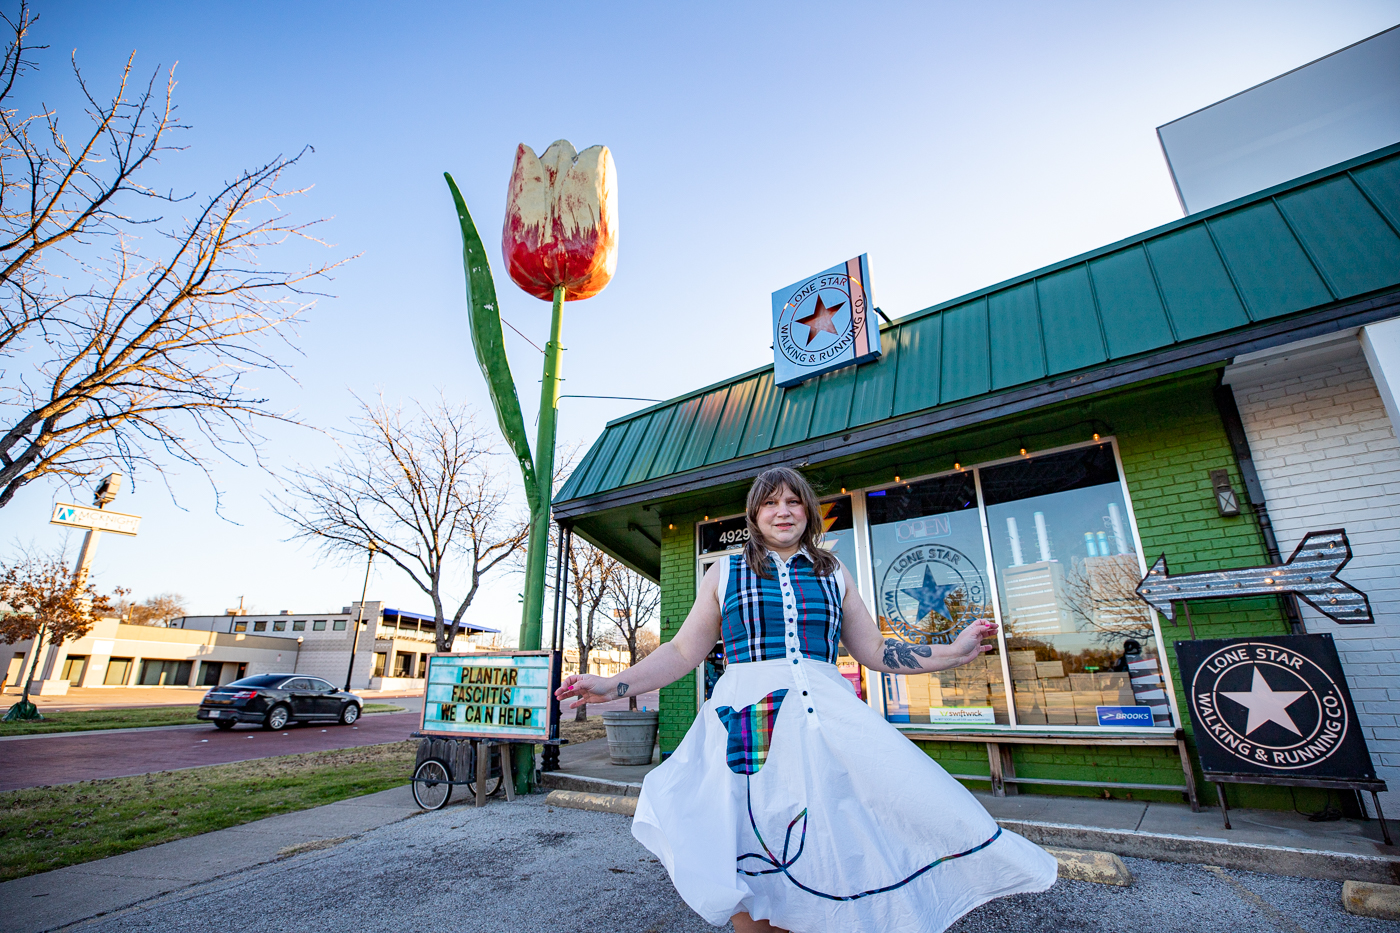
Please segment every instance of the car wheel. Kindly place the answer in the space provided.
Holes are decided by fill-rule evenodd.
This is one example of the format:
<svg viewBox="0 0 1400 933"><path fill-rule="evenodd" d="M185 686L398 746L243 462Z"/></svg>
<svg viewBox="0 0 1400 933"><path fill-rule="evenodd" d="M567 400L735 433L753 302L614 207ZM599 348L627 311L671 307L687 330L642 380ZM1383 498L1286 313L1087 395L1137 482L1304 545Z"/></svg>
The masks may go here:
<svg viewBox="0 0 1400 933"><path fill-rule="evenodd" d="M450 798L452 788L446 766L438 760L431 759L422 763L415 772L412 784L412 792L415 802L424 810L436 810L445 805Z"/></svg>
<svg viewBox="0 0 1400 933"><path fill-rule="evenodd" d="M275 731L280 730L286 726L290 718L290 710L285 706L280 704L273 707L267 714L263 724L263 728L268 730Z"/></svg>
<svg viewBox="0 0 1400 933"><path fill-rule="evenodd" d="M359 704L352 702L348 702L342 710L339 719L340 723L346 725L353 724L360 716L361 712Z"/></svg>
<svg viewBox="0 0 1400 933"><path fill-rule="evenodd" d="M214 724L219 731L228 731L232 729L235 724L235 722L231 720L217 720Z"/></svg>

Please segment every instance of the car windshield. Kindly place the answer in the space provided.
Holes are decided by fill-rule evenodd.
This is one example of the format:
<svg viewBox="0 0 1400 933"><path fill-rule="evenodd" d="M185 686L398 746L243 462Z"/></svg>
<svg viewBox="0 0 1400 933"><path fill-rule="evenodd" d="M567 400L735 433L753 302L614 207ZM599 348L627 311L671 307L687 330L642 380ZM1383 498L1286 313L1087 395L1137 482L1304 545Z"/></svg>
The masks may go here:
<svg viewBox="0 0 1400 933"><path fill-rule="evenodd" d="M244 688L275 687L290 676L285 674L278 675L274 674L265 674L246 677L223 686L227 687Z"/></svg>

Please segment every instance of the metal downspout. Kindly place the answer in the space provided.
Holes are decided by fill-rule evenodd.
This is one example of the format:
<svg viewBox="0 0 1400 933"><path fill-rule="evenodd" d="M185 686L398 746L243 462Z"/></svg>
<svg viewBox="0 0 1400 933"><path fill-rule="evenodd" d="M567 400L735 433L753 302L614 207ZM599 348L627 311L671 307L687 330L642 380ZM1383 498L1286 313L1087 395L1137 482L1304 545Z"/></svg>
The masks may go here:
<svg viewBox="0 0 1400 933"><path fill-rule="evenodd" d="M1283 563L1276 536L1268 512L1265 498L1252 457L1232 388L1226 384L1218 384L1214 390L1214 398L1245 487L1246 497L1254 511L1270 563L1277 566ZM1295 598L1292 594L1278 597L1292 634L1305 634L1306 630Z"/></svg>

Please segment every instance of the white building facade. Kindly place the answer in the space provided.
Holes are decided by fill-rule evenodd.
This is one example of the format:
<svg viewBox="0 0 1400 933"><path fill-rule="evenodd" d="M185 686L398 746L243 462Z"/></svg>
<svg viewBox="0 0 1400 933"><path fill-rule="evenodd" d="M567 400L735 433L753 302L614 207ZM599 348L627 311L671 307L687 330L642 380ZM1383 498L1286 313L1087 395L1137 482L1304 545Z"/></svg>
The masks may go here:
<svg viewBox="0 0 1400 933"><path fill-rule="evenodd" d="M1396 673L1400 655L1400 447L1392 391L1400 371L1400 318L1236 358L1223 377L1233 392L1284 561L1308 531L1344 528L1355 556L1339 576L1368 595L1375 620L1374 625L1340 625L1299 602L1306 631L1333 635L1378 776L1392 787L1381 803L1388 809L1400 805L1400 682Z"/></svg>

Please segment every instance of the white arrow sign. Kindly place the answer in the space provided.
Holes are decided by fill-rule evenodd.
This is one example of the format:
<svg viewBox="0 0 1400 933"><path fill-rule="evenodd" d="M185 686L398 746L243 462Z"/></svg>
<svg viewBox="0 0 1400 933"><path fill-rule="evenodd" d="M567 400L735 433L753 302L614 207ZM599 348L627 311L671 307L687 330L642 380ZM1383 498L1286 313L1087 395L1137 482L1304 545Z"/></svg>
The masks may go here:
<svg viewBox="0 0 1400 933"><path fill-rule="evenodd" d="M50 523L133 536L137 535L141 517L137 515L107 511L99 509L64 503L56 503Z"/></svg>

